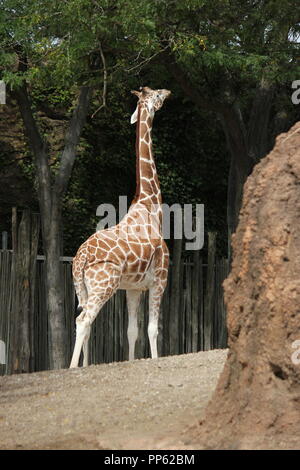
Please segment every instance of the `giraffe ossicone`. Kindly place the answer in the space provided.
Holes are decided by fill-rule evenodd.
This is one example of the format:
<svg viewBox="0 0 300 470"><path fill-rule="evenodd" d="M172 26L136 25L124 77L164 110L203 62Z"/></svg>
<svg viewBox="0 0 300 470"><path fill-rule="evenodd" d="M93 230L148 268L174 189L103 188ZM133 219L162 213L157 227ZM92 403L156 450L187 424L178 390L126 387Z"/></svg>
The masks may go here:
<svg viewBox="0 0 300 470"><path fill-rule="evenodd" d="M83 349L83 365L88 366L88 348L91 326L102 307L118 289L126 289L128 314L128 327L127 332L129 347L129 360L134 359L134 350L138 332L137 315L141 293L149 289L149 314L148 333L152 359L157 357L158 320L161 301L167 282L169 259L169 252L162 233L162 201L159 182L152 150L152 125L155 112L161 108L170 91L164 89L154 90L148 87L144 87L137 91L132 91L138 98L137 107L130 120L137 123L136 142L136 193L128 212L118 224L110 228L97 231L82 244L73 261L73 280L81 311L76 320L76 339L70 367L78 367L81 352Z"/></svg>

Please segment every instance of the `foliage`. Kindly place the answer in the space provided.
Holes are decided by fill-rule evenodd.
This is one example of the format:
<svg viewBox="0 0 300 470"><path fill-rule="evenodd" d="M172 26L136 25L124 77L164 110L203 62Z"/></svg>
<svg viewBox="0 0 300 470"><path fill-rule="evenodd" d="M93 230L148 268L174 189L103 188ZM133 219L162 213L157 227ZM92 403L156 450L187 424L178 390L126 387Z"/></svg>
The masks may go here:
<svg viewBox="0 0 300 470"><path fill-rule="evenodd" d="M129 37L143 55L156 52L161 48L168 47L173 51L178 59L199 84L205 85L206 74L219 81L229 76L238 81L249 79L255 81L261 77L262 71L268 78L280 81L290 79L295 70L300 27L296 0L277 1L249 0L243 2L232 0L210 2L209 0L161 1L131 0L126 2L127 8L123 10L124 14L123 20Z"/></svg>
<svg viewBox="0 0 300 470"><path fill-rule="evenodd" d="M169 203L205 203L206 230L218 230L224 242L222 249L225 253L226 223L226 196L229 159L224 136L215 111L215 104L239 98L244 116L248 117L250 101L253 97L258 83L263 78L277 85L273 113L292 107L285 95L291 81L297 78L297 63L299 28L296 0L244 0L218 0L214 2L207 0L94 0L0 0L0 79L4 79L12 90L27 81L36 117L45 138L52 143L51 119L61 120L62 127L71 114L80 84L90 84L95 88L90 115L82 137L69 189L64 202L64 237L66 254L73 254L77 247L94 229L97 221L95 215L96 207L104 201L118 205L118 195L127 194L129 202L135 191L135 128L129 125L129 117L136 104L129 91L142 85L171 88L174 97L155 118L154 135L154 147L164 200ZM180 65L193 86L205 99L202 107L189 101L165 65L165 52ZM25 176L34 179L35 171L31 160L27 159L22 163ZM54 149L50 164L54 175L60 160L60 149ZM50 119L50 126L44 126L40 115L41 109ZM107 106L103 108L103 87L107 84Z"/></svg>

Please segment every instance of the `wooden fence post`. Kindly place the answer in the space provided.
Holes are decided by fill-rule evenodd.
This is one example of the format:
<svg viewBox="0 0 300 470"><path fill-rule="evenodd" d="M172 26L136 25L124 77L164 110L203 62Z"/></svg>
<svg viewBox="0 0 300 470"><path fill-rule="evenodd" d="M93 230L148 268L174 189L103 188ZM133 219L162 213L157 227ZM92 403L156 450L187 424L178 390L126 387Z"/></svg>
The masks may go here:
<svg viewBox="0 0 300 470"><path fill-rule="evenodd" d="M213 348L213 329L214 307L215 278L215 270L216 248L216 232L208 232L208 261L206 283L205 295L204 304L204 350L209 350Z"/></svg>
<svg viewBox="0 0 300 470"><path fill-rule="evenodd" d="M192 352L192 331L193 327L192 314L192 266L190 260L186 261L188 262L183 263L185 284L183 292L184 299L184 303L181 303L182 306L181 311L181 316L183 320L181 328L182 340L182 346L179 353L188 353Z"/></svg>
<svg viewBox="0 0 300 470"><path fill-rule="evenodd" d="M172 273L171 269L171 265L169 265L168 278L167 285L165 291L163 295L160 315L162 328L162 333L159 344L158 343L159 349L159 354L166 356L169 354L170 348L170 331L169 333L170 325L170 301L171 283Z"/></svg>
<svg viewBox="0 0 300 470"><path fill-rule="evenodd" d="M12 293L12 284L11 280L12 266L12 253L7 250L7 243L2 244L2 250L0 253L0 338L2 351L0 355L0 375L2 375L9 372L8 361L9 342L10 316L10 309Z"/></svg>
<svg viewBox="0 0 300 470"><path fill-rule="evenodd" d="M182 239L174 239L172 263L171 267L172 271L170 294L170 301L169 324L170 346L169 354L174 355L179 353L179 320L181 301L181 265L182 243Z"/></svg>
<svg viewBox="0 0 300 470"><path fill-rule="evenodd" d="M192 271L193 275L191 281L191 285L192 293L191 297L192 317L192 352L195 352L199 350L198 348L202 345L202 340L203 326L202 324L203 320L202 316L203 312L202 300L203 294L202 277L203 279L202 268L202 261L200 257L200 251L195 250L193 254L193 262Z"/></svg>
<svg viewBox="0 0 300 470"><path fill-rule="evenodd" d="M16 303L16 289L17 285L16 280L16 268L18 247L17 238L18 225L17 218L17 208L13 206L12 211L12 217L11 221L12 233L12 250L11 273L11 289L12 293L11 300L9 307L10 314L9 317L9 345L7 361L8 361L7 367L7 371L9 374L13 373L15 369L14 365L15 355L14 349L17 343L17 339L16 337L18 329L17 322L17 317L15 313L16 309L15 307Z"/></svg>
<svg viewBox="0 0 300 470"><path fill-rule="evenodd" d="M14 373L31 372L33 365L33 358L34 354L32 350L34 342L33 338L34 332L34 293L35 271L38 241L39 231L39 222L37 218L33 218L30 210L23 210L21 221L17 230L17 223L16 210L13 214L14 230L14 236L13 236L15 252L13 258L13 293L11 307L10 352L10 372Z"/></svg>
<svg viewBox="0 0 300 470"><path fill-rule="evenodd" d="M3 231L2 234L2 250L7 250L8 246L8 236L7 231Z"/></svg>

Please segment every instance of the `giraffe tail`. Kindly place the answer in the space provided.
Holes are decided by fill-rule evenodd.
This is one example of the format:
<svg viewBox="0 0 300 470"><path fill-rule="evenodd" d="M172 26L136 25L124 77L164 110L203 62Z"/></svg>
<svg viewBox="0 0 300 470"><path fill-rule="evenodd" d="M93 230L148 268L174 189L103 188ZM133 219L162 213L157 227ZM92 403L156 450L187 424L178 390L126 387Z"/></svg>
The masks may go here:
<svg viewBox="0 0 300 470"><path fill-rule="evenodd" d="M87 258L85 250L79 250L77 254L73 260L72 273L73 271L73 280L76 293L78 299L77 316L81 313L87 301L87 291L84 279L84 270L87 260Z"/></svg>

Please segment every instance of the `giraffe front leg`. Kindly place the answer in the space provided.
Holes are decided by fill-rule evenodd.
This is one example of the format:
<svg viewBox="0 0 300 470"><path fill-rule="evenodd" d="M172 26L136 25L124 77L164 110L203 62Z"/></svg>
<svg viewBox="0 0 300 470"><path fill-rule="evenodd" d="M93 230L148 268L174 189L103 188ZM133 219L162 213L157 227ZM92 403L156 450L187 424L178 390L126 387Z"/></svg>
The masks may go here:
<svg viewBox="0 0 300 470"><path fill-rule="evenodd" d="M129 346L129 361L134 360L135 346L138 335L138 331L137 314L141 295L141 291L135 290L127 290L126 293L127 302L128 316L128 325L127 334Z"/></svg>
<svg viewBox="0 0 300 470"><path fill-rule="evenodd" d="M152 358L157 358L158 356L157 346L158 328L158 322L162 297L167 284L169 257L168 249L166 244L162 239L162 243L157 247L154 258L155 274L155 279L153 284L149 291L149 313L148 334Z"/></svg>
<svg viewBox="0 0 300 470"><path fill-rule="evenodd" d="M148 332L148 336L150 344L151 356L153 359L158 357L157 345L158 329L158 323L160 307L161 299L163 291L154 287L149 289L149 315Z"/></svg>

